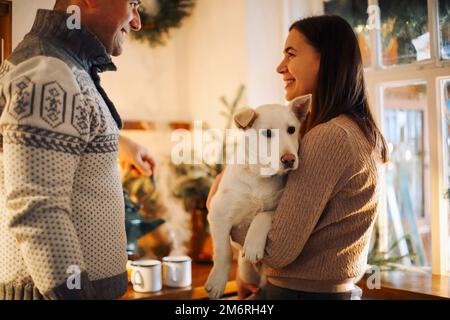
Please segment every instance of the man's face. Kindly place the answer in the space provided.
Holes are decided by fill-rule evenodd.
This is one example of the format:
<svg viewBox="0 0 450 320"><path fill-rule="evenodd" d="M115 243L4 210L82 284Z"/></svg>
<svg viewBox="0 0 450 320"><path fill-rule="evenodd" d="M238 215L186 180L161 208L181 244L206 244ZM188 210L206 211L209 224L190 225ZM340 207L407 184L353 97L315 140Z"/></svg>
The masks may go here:
<svg viewBox="0 0 450 320"><path fill-rule="evenodd" d="M141 28L141 22L138 10L141 0L96 0L96 7L90 10L90 22L88 28L96 35L106 48L108 53L113 56L118 56L122 53L126 35L131 31L139 31Z"/></svg>

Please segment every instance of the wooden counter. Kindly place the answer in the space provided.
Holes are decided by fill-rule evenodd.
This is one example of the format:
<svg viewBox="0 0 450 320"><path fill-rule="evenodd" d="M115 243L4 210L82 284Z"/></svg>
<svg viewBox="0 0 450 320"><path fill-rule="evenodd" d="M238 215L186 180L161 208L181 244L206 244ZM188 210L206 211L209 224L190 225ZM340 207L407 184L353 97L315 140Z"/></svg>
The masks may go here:
<svg viewBox="0 0 450 320"><path fill-rule="evenodd" d="M367 277L363 278L358 284L363 290L363 299L393 299L398 300L433 299L450 299L450 277L419 273L395 271L386 271L381 273L381 289L371 289L367 288ZM199 264L193 263L192 268L193 282L191 287L183 288L171 288L163 287L162 291L155 293L138 293L134 291L130 285L126 293L120 300L147 300L151 299L160 300L190 300L209 299L203 287L213 264ZM236 298L237 290L235 281L236 265L234 262L229 279L231 280L227 283L224 298Z"/></svg>
<svg viewBox="0 0 450 320"><path fill-rule="evenodd" d="M134 291L130 283L127 291L124 296L119 299L121 300L192 300L206 299L209 297L203 287L209 274L212 264L206 264L192 263L192 286L184 288L171 288L163 286L161 291L154 293L139 293ZM234 282L236 271L236 263L233 263L230 274L229 281L226 287L224 297L231 297L236 296L237 292L235 280Z"/></svg>
<svg viewBox="0 0 450 320"><path fill-rule="evenodd" d="M363 278L358 284L363 291L366 298L404 300L446 299L450 299L450 277L443 275L434 275L426 273L422 273L398 271L385 271L381 273L381 289L369 289L367 286L367 277Z"/></svg>

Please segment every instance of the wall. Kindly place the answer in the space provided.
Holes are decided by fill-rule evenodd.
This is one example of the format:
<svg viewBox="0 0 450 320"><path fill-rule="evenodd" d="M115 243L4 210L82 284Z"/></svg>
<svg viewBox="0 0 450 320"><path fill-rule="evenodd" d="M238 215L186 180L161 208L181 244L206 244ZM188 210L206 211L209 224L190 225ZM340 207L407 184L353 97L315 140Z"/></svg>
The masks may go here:
<svg viewBox="0 0 450 320"><path fill-rule="evenodd" d="M244 1L226 0L198 0L192 16L185 20L181 29L174 30L171 38L164 47L152 48L145 44L134 41L127 42L123 55L115 60L120 71L115 74L108 74L103 77L105 86L123 114L130 119L145 118L158 121L170 120L206 120L212 125L222 127L224 120L219 114L221 106L219 99L221 95L234 96L240 84L246 84L246 63Z"/></svg>
<svg viewBox="0 0 450 320"><path fill-rule="evenodd" d="M12 43L13 48L15 48L25 35L31 28L35 17L36 12L38 8L52 8L56 0L12 0L13 8L13 23L12 28L13 32Z"/></svg>
<svg viewBox="0 0 450 320"><path fill-rule="evenodd" d="M269 103L284 103L284 85L282 81L282 77L276 73L276 68L282 58L282 52L284 48L284 42L287 36L290 25L298 19L313 15L323 14L323 6L322 1L314 0L246 0L247 70L248 101L251 106L256 106Z"/></svg>
<svg viewBox="0 0 450 320"><path fill-rule="evenodd" d="M277 0L247 0L246 4L247 56L247 78L248 96L249 106L256 106L271 103L283 103L283 86L282 77L276 73L276 67L281 61L284 44L283 27L283 13L284 5L283 1Z"/></svg>

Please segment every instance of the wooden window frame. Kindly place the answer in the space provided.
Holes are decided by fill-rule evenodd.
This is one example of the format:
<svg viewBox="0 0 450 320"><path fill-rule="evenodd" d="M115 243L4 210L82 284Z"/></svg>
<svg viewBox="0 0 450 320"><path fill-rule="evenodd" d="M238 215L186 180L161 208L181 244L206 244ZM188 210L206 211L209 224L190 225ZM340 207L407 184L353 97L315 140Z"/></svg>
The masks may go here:
<svg viewBox="0 0 450 320"><path fill-rule="evenodd" d="M0 3L0 64L8 57L12 51L12 1L5 1L1 0Z"/></svg>

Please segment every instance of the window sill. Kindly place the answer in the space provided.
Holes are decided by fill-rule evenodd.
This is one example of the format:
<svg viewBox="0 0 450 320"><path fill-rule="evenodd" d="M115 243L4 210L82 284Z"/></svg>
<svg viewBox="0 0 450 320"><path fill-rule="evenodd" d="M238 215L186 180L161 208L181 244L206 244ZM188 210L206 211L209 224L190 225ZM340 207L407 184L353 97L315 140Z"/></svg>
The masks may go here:
<svg viewBox="0 0 450 320"><path fill-rule="evenodd" d="M369 289L367 286L369 276L364 277L358 284L363 291L363 297L370 299L386 299L407 300L430 299L450 299L450 276L435 275L422 273L398 271L383 271L381 274L381 289ZM374 279L370 278L369 284L374 283Z"/></svg>

